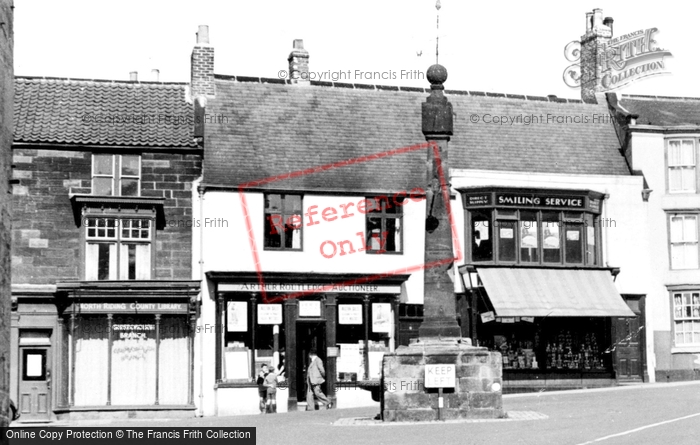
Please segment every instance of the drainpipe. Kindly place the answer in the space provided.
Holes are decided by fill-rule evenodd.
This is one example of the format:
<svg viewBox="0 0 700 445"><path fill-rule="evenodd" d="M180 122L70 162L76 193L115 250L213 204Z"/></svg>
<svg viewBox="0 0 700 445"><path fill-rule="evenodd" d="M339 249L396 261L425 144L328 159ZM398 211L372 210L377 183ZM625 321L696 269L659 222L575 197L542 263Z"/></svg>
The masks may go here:
<svg viewBox="0 0 700 445"><path fill-rule="evenodd" d="M607 203L610 196L606 188L606 192L603 198L602 205L602 220L604 225L602 233L603 240L602 241L604 245L603 250L604 256L603 261L606 267L609 267L609 249L608 242L609 238L608 234L608 230L610 223L608 219L608 205Z"/></svg>
<svg viewBox="0 0 700 445"><path fill-rule="evenodd" d="M200 284L200 288L198 305L200 313L200 322L202 317L203 293L202 289L205 277L204 276L204 232L202 223L204 214L203 208L204 190L200 183L198 186L199 204L199 211L200 215L199 224L200 231L199 246L199 256ZM204 380L203 376L204 368L204 340L203 342L204 336L200 331L199 342L200 351L199 358L199 409L198 416L203 418L204 414L203 403L204 396L203 392L204 388Z"/></svg>

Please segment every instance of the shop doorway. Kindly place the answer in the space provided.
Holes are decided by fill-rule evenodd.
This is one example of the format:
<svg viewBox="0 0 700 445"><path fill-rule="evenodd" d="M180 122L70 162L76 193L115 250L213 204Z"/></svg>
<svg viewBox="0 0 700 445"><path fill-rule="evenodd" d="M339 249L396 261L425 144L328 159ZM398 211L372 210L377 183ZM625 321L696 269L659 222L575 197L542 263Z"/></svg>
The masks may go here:
<svg viewBox="0 0 700 445"><path fill-rule="evenodd" d="M50 367L51 357L51 346L33 346L20 346L20 364L19 407L22 421L49 421L51 409L51 371Z"/></svg>
<svg viewBox="0 0 700 445"><path fill-rule="evenodd" d="M298 402L306 402L306 373L309 362L308 354L312 348L316 350L319 357L322 360L327 372L326 341L326 329L325 322L297 322L296 345L297 368L296 377L297 398ZM326 383L321 387L326 394ZM331 377L327 373L326 380Z"/></svg>
<svg viewBox="0 0 700 445"><path fill-rule="evenodd" d="M613 326L614 356L616 376L619 383L642 383L645 379L645 334L644 329L645 325L644 312L644 296L623 296L631 310L635 313L636 317L613 317Z"/></svg>

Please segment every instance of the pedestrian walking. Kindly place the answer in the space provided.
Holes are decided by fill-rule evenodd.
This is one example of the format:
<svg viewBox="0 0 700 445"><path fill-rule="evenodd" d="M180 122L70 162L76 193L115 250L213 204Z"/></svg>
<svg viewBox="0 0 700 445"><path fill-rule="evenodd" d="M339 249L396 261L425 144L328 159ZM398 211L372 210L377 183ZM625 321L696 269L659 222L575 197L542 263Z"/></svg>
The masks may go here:
<svg viewBox="0 0 700 445"><path fill-rule="evenodd" d="M307 370L307 374L306 378L307 382L307 411L311 410L315 410L315 399L317 399L329 409L332 409L332 404L321 389L321 384L325 383L325 371L322 360L318 356L315 349L311 349L309 353L309 358L310 362Z"/></svg>

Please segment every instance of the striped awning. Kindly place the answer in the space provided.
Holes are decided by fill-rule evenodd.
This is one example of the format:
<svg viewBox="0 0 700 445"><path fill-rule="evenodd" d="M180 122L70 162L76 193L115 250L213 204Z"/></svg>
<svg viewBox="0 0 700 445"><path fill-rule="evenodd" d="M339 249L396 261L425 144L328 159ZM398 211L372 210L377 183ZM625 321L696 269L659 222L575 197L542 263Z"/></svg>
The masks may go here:
<svg viewBox="0 0 700 445"><path fill-rule="evenodd" d="M478 274L497 315L501 317L528 316L533 317L590 316L600 316L607 317L614 316L631 317L635 316L616 289L610 272L606 270L583 270L520 268L477 268Z"/></svg>

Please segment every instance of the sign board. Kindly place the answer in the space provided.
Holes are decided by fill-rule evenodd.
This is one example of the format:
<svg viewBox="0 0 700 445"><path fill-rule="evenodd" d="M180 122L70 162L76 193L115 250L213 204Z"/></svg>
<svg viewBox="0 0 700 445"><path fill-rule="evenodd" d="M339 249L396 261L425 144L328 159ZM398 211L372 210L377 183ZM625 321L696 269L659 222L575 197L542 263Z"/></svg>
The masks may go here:
<svg viewBox="0 0 700 445"><path fill-rule="evenodd" d="M495 320L496 319L495 315L493 311L489 311L480 314L482 323L490 322Z"/></svg>
<svg viewBox="0 0 700 445"><path fill-rule="evenodd" d="M362 310L362 305L358 304L338 304L338 320L339 324L344 325L360 325L363 323Z"/></svg>
<svg viewBox="0 0 700 445"><path fill-rule="evenodd" d="M465 201L464 202L466 206L489 205L491 204L491 193L486 193L484 194L465 194L464 197Z"/></svg>
<svg viewBox="0 0 700 445"><path fill-rule="evenodd" d="M316 283L272 283L264 282L264 288L266 292L277 292L281 293L300 292L310 292L349 293L374 294L401 294L401 285L357 284L336 284L328 283L324 284ZM262 289L259 283L254 283L223 283L218 285L218 291L223 292L260 292Z"/></svg>
<svg viewBox="0 0 700 445"><path fill-rule="evenodd" d="M455 364L435 364L433 365L425 365L425 379L424 388L455 388Z"/></svg>
<svg viewBox="0 0 700 445"><path fill-rule="evenodd" d="M229 301L227 304L227 310L226 314L227 322L227 332L247 332L248 329L247 324L247 302L233 301Z"/></svg>
<svg viewBox="0 0 700 445"><path fill-rule="evenodd" d="M496 193L496 205L521 206L534 206L560 208L585 208L585 196L548 195L540 194L526 194L504 193Z"/></svg>
<svg viewBox="0 0 700 445"><path fill-rule="evenodd" d="M152 303L120 302L101 302L99 303L76 303L67 309L68 312L95 313L184 313L188 312L188 303Z"/></svg>
<svg viewBox="0 0 700 445"><path fill-rule="evenodd" d="M282 324L282 304L260 304L256 307L258 308L257 320L258 324L265 325L278 325Z"/></svg>
<svg viewBox="0 0 700 445"><path fill-rule="evenodd" d="M327 347L327 357L338 357L339 355L339 347Z"/></svg>
<svg viewBox="0 0 700 445"><path fill-rule="evenodd" d="M321 317L321 301L311 300L309 301L300 301L298 306L299 310L299 317Z"/></svg>

